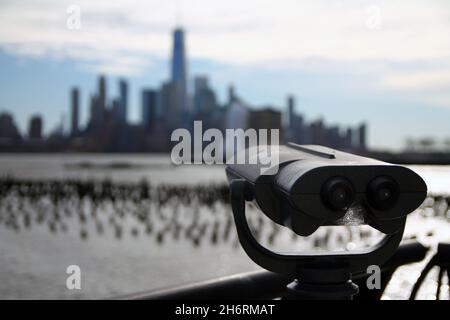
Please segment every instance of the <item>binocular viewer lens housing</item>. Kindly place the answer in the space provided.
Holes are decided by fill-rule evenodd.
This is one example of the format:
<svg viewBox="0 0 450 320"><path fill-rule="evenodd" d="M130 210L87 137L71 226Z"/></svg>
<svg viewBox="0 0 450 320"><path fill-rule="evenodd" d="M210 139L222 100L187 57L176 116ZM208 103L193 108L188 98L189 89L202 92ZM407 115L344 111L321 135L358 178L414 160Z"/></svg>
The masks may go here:
<svg viewBox="0 0 450 320"><path fill-rule="evenodd" d="M399 186L394 180L389 177L385 177L381 176L376 178L369 183L367 192L368 194L368 199L371 205L379 210L386 210L390 209L395 206L399 196Z"/></svg>
<svg viewBox="0 0 450 320"><path fill-rule="evenodd" d="M355 193L353 187L350 182L346 179L342 177L336 177L331 179L325 183L321 192L322 198L325 204L332 210L345 211L350 207L353 202L355 197Z"/></svg>
<svg viewBox="0 0 450 320"><path fill-rule="evenodd" d="M244 179L255 203L273 221L289 228L299 235L304 236L310 235L319 227L325 225L341 225L342 219L351 208L356 205L364 210L363 222L386 234L394 233L404 226L406 215L413 211L424 201L427 191L426 184L420 176L408 168L335 150L321 146L288 144L287 146L279 146L277 153L278 160L277 168L268 168L269 174L261 174L261 164L236 164L228 165L226 171L229 180Z"/></svg>
<svg viewBox="0 0 450 320"><path fill-rule="evenodd" d="M340 211L347 211L353 203L355 198L355 192L351 183L345 177L334 177L325 183L321 192L322 198L327 207L333 210ZM372 180L367 187L367 198L371 206L379 210L388 210L395 206L399 195L399 188L397 183L392 178L385 176L379 176Z"/></svg>

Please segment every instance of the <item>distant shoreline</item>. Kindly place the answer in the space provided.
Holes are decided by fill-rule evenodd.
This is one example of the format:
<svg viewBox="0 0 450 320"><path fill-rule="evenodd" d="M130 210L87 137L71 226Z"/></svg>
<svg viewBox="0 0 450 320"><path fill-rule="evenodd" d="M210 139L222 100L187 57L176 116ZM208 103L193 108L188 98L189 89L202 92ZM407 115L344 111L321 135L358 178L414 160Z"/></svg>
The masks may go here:
<svg viewBox="0 0 450 320"><path fill-rule="evenodd" d="M431 152L427 153L423 152L399 152L399 153L380 151L367 151L358 153L363 156L369 157L383 161L396 164L413 165L450 165L450 153L436 152ZM41 151L37 152L21 151L0 151L0 157L4 155L38 155L42 154L49 155L53 154L56 155L149 155L170 156L170 153L156 152L111 152L84 152L62 151Z"/></svg>
<svg viewBox="0 0 450 320"><path fill-rule="evenodd" d="M450 165L450 153L432 152L428 153L416 152L404 152L398 153L386 152L374 151L370 151L362 154L361 155L377 159L383 161L391 163L407 165Z"/></svg>

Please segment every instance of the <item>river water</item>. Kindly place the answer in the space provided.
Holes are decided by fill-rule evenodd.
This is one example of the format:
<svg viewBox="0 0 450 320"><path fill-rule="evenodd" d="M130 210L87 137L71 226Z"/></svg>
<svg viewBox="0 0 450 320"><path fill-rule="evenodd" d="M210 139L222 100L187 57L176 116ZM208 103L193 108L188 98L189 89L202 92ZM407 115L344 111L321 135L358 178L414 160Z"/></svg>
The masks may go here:
<svg viewBox="0 0 450 320"><path fill-rule="evenodd" d="M120 239L108 229L100 235L92 231L94 225L83 226L90 237L80 237L80 223L75 219L67 219L67 232L50 232L47 225L36 225L28 230L16 230L0 225L0 299L50 299L54 298L75 299L107 298L146 290L173 286L235 273L260 269L245 254L238 244L235 235L226 240L202 241L196 244L183 237L177 239L167 238L163 241L158 238L146 236L143 230L132 218L125 216L122 220L124 231ZM71 155L67 154L49 155L6 155L0 155L0 176L10 176L20 179L46 180L51 179L111 180L115 182L137 183L144 179L155 185L164 184L181 185L201 185L225 183L225 175L223 166L192 166L174 167L166 155ZM413 235L426 244L434 245L439 241L449 241L449 223L435 218L425 218L421 215L413 214L408 221L406 237ZM450 183L450 166L410 166L427 181L430 194L448 194ZM403 299L407 297L412 283L417 276L423 263L401 268L388 289L384 299ZM82 290L67 290L66 285L66 268L70 265L80 265L82 276ZM432 298L433 282L420 294L421 298ZM201 208L201 219L209 220L211 215L207 208ZM289 242L292 236L281 234L276 241ZM213 228L205 230L205 238L214 239ZM227 208L221 208L225 217Z"/></svg>

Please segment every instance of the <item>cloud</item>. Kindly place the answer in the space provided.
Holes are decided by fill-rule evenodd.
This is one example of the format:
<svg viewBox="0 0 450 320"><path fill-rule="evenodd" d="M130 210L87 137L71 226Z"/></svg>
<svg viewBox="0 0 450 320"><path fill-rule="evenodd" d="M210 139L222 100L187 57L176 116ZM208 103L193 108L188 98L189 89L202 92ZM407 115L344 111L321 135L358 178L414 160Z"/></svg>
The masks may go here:
<svg viewBox="0 0 450 320"><path fill-rule="evenodd" d="M432 90L450 89L450 68L445 70L434 70L406 72L394 74L390 74L386 76L383 80L383 84L388 87L401 90Z"/></svg>
<svg viewBox="0 0 450 320"><path fill-rule="evenodd" d="M100 0L96 1L84 0L4 1L0 5L0 48L14 55L58 59L73 59L84 70L128 75L137 74L151 63L152 57L160 58L169 56L171 48L170 30L179 22L187 29L187 47L190 58L206 59L225 64L266 69L313 70L319 73L364 74L373 76L373 82L365 84L358 83L359 88L365 85L367 90L388 90L401 92L411 89L419 89L424 96L446 85L449 79L450 67L437 72L435 67L416 69L415 63L430 65L437 63L450 64L450 15L449 4L444 1L411 0L407 1L354 0L348 1L328 0L310 1L288 0L281 1L267 0L244 1L240 0L217 1L203 0L176 1L156 0L150 1ZM81 30L69 30L66 25L68 15L66 10L73 3L81 8ZM450 92L437 100L439 104L450 99ZM427 99L431 103L436 103L436 99Z"/></svg>
<svg viewBox="0 0 450 320"><path fill-rule="evenodd" d="M125 59L123 54L116 55L110 55L107 57L98 57L98 60L96 61L89 60L88 62L82 62L78 63L78 67L83 70L97 74L102 73L110 75L121 75L130 76L140 74L143 70L148 69L151 64L149 57L141 55L125 55Z"/></svg>
<svg viewBox="0 0 450 320"><path fill-rule="evenodd" d="M182 20L189 32L189 48L191 56L218 60L230 63L250 63L286 59L296 59L308 57L319 57L327 59L354 60L370 59L411 60L434 58L450 55L450 43L447 38L450 31L449 14L438 1L399 1L395 3L366 1L346 1L344 6L341 2L319 1L300 1L296 0L274 1L269 0L212 2L205 0L192 0L180 3L177 11L175 2L165 1L76 1L81 10L82 29L78 31L69 31L66 27L67 14L66 9L73 1L48 1L43 4L32 1L11 2L0 11L0 43L19 43L38 42L44 46L76 44L82 46L114 49L129 49L166 55L168 47L168 33L175 24L176 11L182 12ZM378 7L379 28L375 30L369 26L373 13L367 8Z"/></svg>
<svg viewBox="0 0 450 320"><path fill-rule="evenodd" d="M380 88L395 93L404 97L410 101L421 102L430 105L442 107L450 107L450 64L442 61L437 65L415 66L405 70L394 69L384 74L380 81Z"/></svg>

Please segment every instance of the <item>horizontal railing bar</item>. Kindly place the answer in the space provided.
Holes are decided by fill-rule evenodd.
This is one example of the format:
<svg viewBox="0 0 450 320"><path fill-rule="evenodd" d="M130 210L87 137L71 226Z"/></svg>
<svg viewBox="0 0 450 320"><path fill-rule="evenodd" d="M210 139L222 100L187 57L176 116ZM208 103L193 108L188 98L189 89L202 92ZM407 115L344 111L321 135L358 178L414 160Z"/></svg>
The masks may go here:
<svg viewBox="0 0 450 320"><path fill-rule="evenodd" d="M264 270L249 272L216 278L200 282L169 288L131 294L115 298L121 300L202 300L221 299L271 299L282 296L285 292L287 284L294 280L289 277ZM400 266L411 263L421 261L425 256L428 249L416 241L412 241L402 244L394 255L382 268L383 273L391 273ZM368 276L365 274L353 275L355 281L363 279Z"/></svg>

